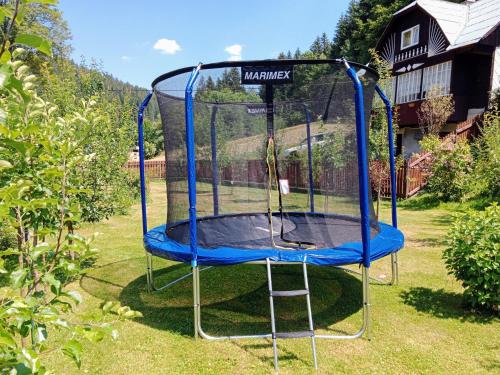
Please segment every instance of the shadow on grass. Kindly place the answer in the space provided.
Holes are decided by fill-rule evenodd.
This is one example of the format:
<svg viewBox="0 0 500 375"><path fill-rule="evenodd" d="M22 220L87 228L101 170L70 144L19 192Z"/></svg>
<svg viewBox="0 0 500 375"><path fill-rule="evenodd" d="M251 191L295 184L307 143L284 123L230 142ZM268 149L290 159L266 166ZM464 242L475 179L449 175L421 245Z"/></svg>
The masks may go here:
<svg viewBox="0 0 500 375"><path fill-rule="evenodd" d="M431 221L433 223L442 226L447 226L453 223L455 219L454 220L454 215L450 213L442 215L432 218Z"/></svg>
<svg viewBox="0 0 500 375"><path fill-rule="evenodd" d="M253 199L249 198L247 199L231 199L231 202L235 204L242 203L244 204L249 203L265 203L268 201L265 199Z"/></svg>
<svg viewBox="0 0 500 375"><path fill-rule="evenodd" d="M492 196L494 197L485 197L476 199L470 202L469 203L470 208L478 211L482 211L483 210L494 202L499 203L500 199L498 197Z"/></svg>
<svg viewBox="0 0 500 375"><path fill-rule="evenodd" d="M266 362L273 365L273 354L268 350L272 345L272 340L267 338L267 343L259 344L244 344L238 340L231 341L232 344L248 353L250 355L262 362ZM310 365L310 362L307 362L307 359L302 358L297 355L286 348L278 345L279 355L279 361L295 361L300 362L305 365ZM263 349L264 349L266 354L258 354L257 351Z"/></svg>
<svg viewBox="0 0 500 375"><path fill-rule="evenodd" d="M424 195L420 195L398 202L398 207L409 210L419 211L424 210L435 208L439 206L440 202L438 198L433 195L427 194Z"/></svg>
<svg viewBox="0 0 500 375"><path fill-rule="evenodd" d="M438 237L438 238L434 237L418 238L412 238L408 239L408 242L412 242L421 247L435 247L442 246L446 245L446 239L444 235L442 237Z"/></svg>
<svg viewBox="0 0 500 375"><path fill-rule="evenodd" d="M480 361L482 366L491 373L500 373L500 360L499 360L495 358L487 358L489 359ZM500 349L499 345L494 345L487 348L487 349L492 351L493 352L498 352Z"/></svg>
<svg viewBox="0 0 500 375"><path fill-rule="evenodd" d="M265 265L238 265L214 268L200 273L202 313L202 325L207 333L213 335L262 334L270 332L269 298ZM103 300L119 299L121 303L141 312L144 316L138 322L158 329L171 331L182 335L193 336L192 278L188 278L163 291L151 293L146 292L146 276L140 276L129 282L120 282L121 277L127 272L122 265L115 263L108 269L102 267L87 275L81 282L82 287L90 293ZM314 320L316 329L327 329L331 325L347 318L359 311L362 307L361 282L357 277L340 270L329 268L309 267L309 282ZM288 298L275 298L275 312L278 331L307 330L307 312L305 296ZM298 266L273 266L273 286L275 290L303 289L302 267ZM189 267L181 264L177 264L154 271L157 286L165 284L189 272ZM127 262L136 262L135 258Z"/></svg>
<svg viewBox="0 0 500 375"><path fill-rule="evenodd" d="M463 305L463 299L461 294L450 292L440 289L435 290L423 287L417 287L401 292L400 295L404 303L415 308L416 311L429 314L439 318L450 318L477 323L489 323L497 317L493 314L474 312L466 309Z"/></svg>

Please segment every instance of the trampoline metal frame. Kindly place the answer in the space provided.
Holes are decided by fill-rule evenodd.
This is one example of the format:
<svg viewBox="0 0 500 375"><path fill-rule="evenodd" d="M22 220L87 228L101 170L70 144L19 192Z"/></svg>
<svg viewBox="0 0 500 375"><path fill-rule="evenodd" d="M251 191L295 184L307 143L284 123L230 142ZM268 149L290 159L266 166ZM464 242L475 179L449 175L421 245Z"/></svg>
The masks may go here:
<svg viewBox="0 0 500 375"><path fill-rule="evenodd" d="M209 266L202 268L198 266L194 267L192 271L160 287L154 286L154 277L153 256L147 252L147 286L149 292L161 291L171 287L180 282L187 279L191 276L193 277L193 299L194 321L194 335L195 339L200 337L211 341L224 340L249 339L267 339L272 338L272 334L236 335L214 336L205 332L202 326L201 319L201 292L200 273L207 270L214 268L214 266ZM391 254L391 281L387 283L375 278L370 278L369 273L369 268L362 266L361 272L340 266L333 266L336 268L351 273L360 275L362 280L362 326L356 333L344 335L315 334L315 338L326 339L336 339L343 340L356 339L362 337L365 332L369 341L371 337L369 290L370 279L374 279L379 283L386 285L395 285L398 281L398 265L397 252ZM303 263L295 262L271 262L272 265L300 265ZM241 264L254 264L265 265L266 261L255 261Z"/></svg>
<svg viewBox="0 0 500 375"><path fill-rule="evenodd" d="M202 268L199 266L193 267L192 272L186 274L160 287L154 286L154 279L153 256L147 252L147 280L148 292L161 291L171 287L180 282L192 276L193 278L193 298L194 320L194 335L196 340L199 336L204 339L215 341L220 340L251 339L263 339L272 338L272 334L236 335L215 336L209 334L204 331L201 323L201 303L200 272L214 268L214 266L209 266ZM356 333L349 335L339 335L315 334L315 338L328 339L339 339L343 340L360 338L366 331L369 341L371 338L370 321L369 284L369 268L361 265L362 271L358 272L342 267L336 267L334 268L361 275L362 283L362 326ZM270 261L271 265L301 265L304 263L296 262L278 262ZM254 261L240 264L266 265L266 261ZM393 273L392 280L398 277ZM395 255L396 253L390 254Z"/></svg>
<svg viewBox="0 0 500 375"><path fill-rule="evenodd" d="M362 146L365 142L363 100L363 89L357 73L344 58L335 62L344 64L348 75L352 79L355 89L356 121L358 144L360 187L360 206L362 221L363 253L364 260L361 266L362 292L362 326L356 333L349 335L337 335L321 334L315 335L316 338L327 339L353 339L360 338L366 333L369 340L371 338L369 284L370 248L368 215L368 182L367 159L366 151ZM257 338L262 339L272 338L272 334L213 336L206 333L202 328L201 317L200 272L213 268L212 266L200 268L197 262L196 223L196 198L194 190L190 189L190 207L189 212L191 228L191 245L193 256L192 265L192 272L182 276L160 287L154 286L153 264L152 255L146 251L146 274L148 291L160 291L166 289L191 276L193 277L193 294L194 328L195 338L201 337L208 340L243 339ZM193 69L186 87L186 129L188 156L188 165L190 174L189 183L190 187L197 181L193 171L194 156L192 102L191 92L197 76L201 68L201 64ZM389 144L392 215L392 225L397 229L396 198L396 178L392 121L392 108L389 100L377 84L376 90L385 105L388 119L388 140ZM144 111L152 96L152 92L149 92L140 106L138 116L139 148L141 191L142 225L144 236L147 232L147 221L144 156L143 121ZM391 283L383 283L392 285L398 283L398 258L396 251L391 256ZM303 264L299 262L270 262L274 265L295 264ZM243 263L246 264L265 264L265 261ZM350 272L359 273L344 267L336 267ZM153 83L153 87L162 78L158 77ZM359 63L354 65L359 67Z"/></svg>

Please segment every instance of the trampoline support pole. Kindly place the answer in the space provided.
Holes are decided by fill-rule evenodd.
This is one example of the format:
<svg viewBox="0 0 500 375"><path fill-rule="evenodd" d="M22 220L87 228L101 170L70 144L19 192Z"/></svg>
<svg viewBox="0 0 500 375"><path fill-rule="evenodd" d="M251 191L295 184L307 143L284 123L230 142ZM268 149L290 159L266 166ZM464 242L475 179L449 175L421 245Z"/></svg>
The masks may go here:
<svg viewBox="0 0 500 375"><path fill-rule="evenodd" d="M187 171L188 192L189 200L189 238L191 254L192 254L191 263L193 270L197 265L197 255L198 251L197 234L196 188L196 169L195 146L194 113L194 107L192 93L193 87L201 69L201 62L197 67L193 69L185 88L185 119L186 145Z"/></svg>
<svg viewBox="0 0 500 375"><path fill-rule="evenodd" d="M305 114L306 120L306 128L307 144L308 166L308 176L309 188L310 210L311 212L315 212L314 201L314 185L313 172L312 149L311 141L310 118L310 114L308 108L304 105Z"/></svg>
<svg viewBox="0 0 500 375"><path fill-rule="evenodd" d="M398 228L397 217L397 181L396 176L395 155L394 148L393 125L392 106L390 101L378 84L375 88L378 95L384 103L386 111L387 119L388 141L390 171L391 193L391 204L392 224L394 228ZM392 273L391 284L394 285L398 283L398 258L397 253L391 253L391 271Z"/></svg>
<svg viewBox="0 0 500 375"><path fill-rule="evenodd" d="M142 224L143 236L145 236L148 230L147 219L146 187L145 165L144 142L144 128L143 124L144 118L144 112L153 94L152 92L148 92L140 106L138 112L137 122L138 130L139 163L140 181L141 204ZM147 287L148 291L151 291L150 286L151 286L150 279L150 262L148 258L148 253L146 250L146 269Z"/></svg>
<svg viewBox="0 0 500 375"><path fill-rule="evenodd" d="M364 104L363 85L355 70L350 66L348 62L344 59L347 74L351 79L353 83L355 104L356 122L356 141L358 161L359 200L361 219L360 217L363 257L363 266L370 267L370 232L370 228L369 187L368 161L367 148L368 143L366 130Z"/></svg>
<svg viewBox="0 0 500 375"><path fill-rule="evenodd" d="M215 216L219 215L219 195L218 191L219 177L218 165L217 156L217 143L216 124L216 120L218 108L215 104L212 109L211 116L210 124L211 144L212 170L212 185L214 214Z"/></svg>

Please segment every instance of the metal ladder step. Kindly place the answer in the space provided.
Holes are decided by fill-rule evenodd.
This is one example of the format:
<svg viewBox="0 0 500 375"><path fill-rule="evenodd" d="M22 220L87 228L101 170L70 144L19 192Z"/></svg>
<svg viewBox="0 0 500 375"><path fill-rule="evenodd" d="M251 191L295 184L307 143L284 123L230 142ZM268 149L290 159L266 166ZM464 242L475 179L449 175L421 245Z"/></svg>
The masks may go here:
<svg viewBox="0 0 500 375"><path fill-rule="evenodd" d="M289 297L300 296L309 294L309 291L306 289L303 289L299 290L279 291L272 291L270 292L273 297Z"/></svg>
<svg viewBox="0 0 500 375"><path fill-rule="evenodd" d="M271 262L268 257L266 260L270 307L271 323L274 358L274 365L276 370L278 370L278 360L277 339L280 338L286 339L291 338L311 338L312 352L314 362L314 366L317 370L317 361L315 337L313 322L309 288L307 272L307 266L305 260L302 264L303 268L304 284L304 289L283 291L273 291L272 282ZM300 296L302 295L306 296L307 312L308 316L309 330L304 331L286 332L276 332L276 326L274 308L274 297L285 297Z"/></svg>
<svg viewBox="0 0 500 375"><path fill-rule="evenodd" d="M285 339L292 338L292 339L297 338L304 338L313 337L314 335L314 331L310 331L308 330L306 331L284 332L276 332L274 335L275 338L281 338Z"/></svg>

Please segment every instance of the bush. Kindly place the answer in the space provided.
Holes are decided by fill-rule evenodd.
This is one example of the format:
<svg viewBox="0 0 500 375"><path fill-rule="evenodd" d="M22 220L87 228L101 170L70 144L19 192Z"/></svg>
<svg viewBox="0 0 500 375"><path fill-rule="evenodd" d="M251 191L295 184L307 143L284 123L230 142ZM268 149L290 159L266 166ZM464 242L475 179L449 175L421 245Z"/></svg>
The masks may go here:
<svg viewBox="0 0 500 375"><path fill-rule="evenodd" d="M449 231L447 238L448 246L443 254L448 271L463 283L465 302L475 308L494 310L498 311L500 304L500 207L495 203L483 211L477 212L471 212L458 216Z"/></svg>
<svg viewBox="0 0 500 375"><path fill-rule="evenodd" d="M25 49L8 47L19 44L9 33L23 23L24 7L37 1L2 1L4 47L0 51L0 195L0 373L5 374L45 374L50 372L47 354L57 350L71 359L80 368L83 342L94 344L107 337L117 338L111 323L141 315L113 301L102 304L100 312L84 317L72 313L82 299L71 281L84 274L93 261L95 254L91 238L84 238L75 231L82 219L81 197L90 194L88 181L81 172L89 163L103 155L113 155L117 143L108 142L109 148L98 148L93 144L101 141L99 130L105 125L113 124L112 119L104 117L112 107L105 107L98 111L95 100L83 98L70 110L63 114L52 102L41 98L38 92L42 92L40 82L21 58L27 53ZM50 42L39 36L24 34L24 44L51 56ZM116 158L109 161L121 171L125 160ZM130 145L132 137L123 134L119 140ZM108 139L117 139L116 133L108 132ZM44 4L55 2L39 0Z"/></svg>
<svg viewBox="0 0 500 375"><path fill-rule="evenodd" d="M470 145L464 140L458 140L455 144L450 140L441 141L436 135L427 135L421 142L423 151L432 153L432 160L430 164L430 175L427 187L428 191L436 195L440 200L447 201L463 201L470 190L471 175L473 163L473 159Z"/></svg>
<svg viewBox="0 0 500 375"><path fill-rule="evenodd" d="M431 135L438 135L441 130L445 126L448 119L454 112L454 98L450 95L443 95L441 88L437 86L433 86L427 93L427 98L421 104L417 112L418 123L422 134Z"/></svg>
<svg viewBox="0 0 500 375"><path fill-rule="evenodd" d="M483 122L484 126L481 129L481 133L473 145L473 149L476 154L473 171L470 181L470 194L472 197L487 198L491 201L498 201L500 194L500 112L498 108L492 108L489 112L485 113Z"/></svg>
<svg viewBox="0 0 500 375"><path fill-rule="evenodd" d="M5 223L0 221L0 252L4 250L5 250L16 247L17 243L17 239L15 230L11 227L9 226Z"/></svg>

